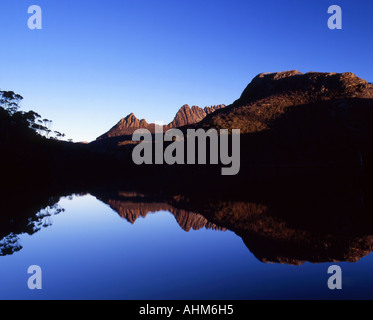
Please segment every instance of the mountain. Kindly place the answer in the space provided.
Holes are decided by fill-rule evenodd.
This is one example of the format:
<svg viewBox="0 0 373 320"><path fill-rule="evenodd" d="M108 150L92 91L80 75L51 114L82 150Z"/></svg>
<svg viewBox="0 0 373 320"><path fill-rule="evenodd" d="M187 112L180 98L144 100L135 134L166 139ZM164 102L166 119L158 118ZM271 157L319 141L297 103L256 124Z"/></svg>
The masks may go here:
<svg viewBox="0 0 373 320"><path fill-rule="evenodd" d="M167 127L170 128L176 128L184 126L198 123L203 120L206 116L216 111L217 110L225 108L225 105L220 105L202 108L195 106L194 105L191 109L188 105L184 105L177 113L174 119Z"/></svg>
<svg viewBox="0 0 373 320"><path fill-rule="evenodd" d="M154 130L154 124L152 125L147 123L145 119L140 120L136 118L136 116L132 113L126 117L122 119L111 129L106 133L98 138L98 139L102 139L120 136L127 135L132 135L134 131L135 131L141 128L152 130Z"/></svg>
<svg viewBox="0 0 373 320"><path fill-rule="evenodd" d="M221 129L241 129L241 174L256 174L261 180L267 175L271 180L274 174L278 174L287 179L298 170L319 170L322 166L329 172L326 168L348 168L356 171L343 170L341 177L348 172L356 176L361 175L361 170L370 168L373 163L373 85L351 73L328 73L314 72L302 73L296 70L273 73L262 73L255 77L242 93L241 97L232 104L207 116L200 123L184 128Z"/></svg>
<svg viewBox="0 0 373 320"><path fill-rule="evenodd" d="M203 127L230 128L241 129L241 133L257 132L272 129L275 121L284 116L295 107L310 105L315 105L313 112L326 111L334 119L348 118L356 104L358 98L367 101L373 98L373 85L351 73L331 73L311 72L304 74L298 71L289 71L273 73L263 73L256 76L243 92L240 98L231 105L205 118L199 125ZM361 124L367 120L363 117L359 119L355 115L353 119ZM307 122L307 118L291 119L298 123ZM325 106L322 111L317 109L321 104Z"/></svg>
<svg viewBox="0 0 373 320"><path fill-rule="evenodd" d="M331 181L363 179L368 182L368 176L373 175L373 85L351 73L331 73L313 72L303 73L296 70L272 73L262 73L253 78L237 100L227 107L202 108L185 106L180 109L173 121L164 128L178 127L184 132L188 129L241 129L240 172L227 180L232 190L245 189L248 180L255 184L279 184L283 181L295 181L303 175L303 180L318 176ZM154 131L154 125L138 119L132 114L118 123L115 127L90 145L91 149L115 157L121 165L118 169L113 163L108 167L118 176L122 171L128 181L130 176L160 178L164 185L176 183L185 189L191 185L197 185L196 181L208 181L211 186L219 185L221 179L221 165L197 167L187 166L137 166L133 164L132 151L135 146L129 136L136 129L142 127Z"/></svg>
<svg viewBox="0 0 373 320"><path fill-rule="evenodd" d="M201 121L208 115L216 111L225 107L225 105L220 105L202 108L193 105L191 109L189 105L183 105L177 113L173 120L170 124L166 125L164 129L167 130L171 128L178 128L183 126L195 124ZM135 115L132 113L126 117L122 119L112 128L107 132L98 138L97 140L116 137L132 135L134 131L135 131L141 128L150 130L151 132L155 132L155 123L150 124L144 119L141 120L137 119Z"/></svg>

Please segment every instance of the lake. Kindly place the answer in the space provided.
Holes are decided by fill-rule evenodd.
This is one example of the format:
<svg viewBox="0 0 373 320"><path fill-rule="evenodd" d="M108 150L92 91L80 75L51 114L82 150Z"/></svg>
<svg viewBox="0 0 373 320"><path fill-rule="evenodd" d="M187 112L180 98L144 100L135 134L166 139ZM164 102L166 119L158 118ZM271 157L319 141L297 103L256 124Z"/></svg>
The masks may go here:
<svg viewBox="0 0 373 320"><path fill-rule="evenodd" d="M55 204L34 214L34 217L22 218L23 226L27 226L26 232L11 233L0 242L3 254L0 258L0 299L162 299L338 299L356 299L373 298L373 279L371 272L373 265L373 255L368 253L358 257L356 262L335 262L331 261L316 263L295 260L293 252L290 257L277 253L269 258L267 252L259 251L255 244L255 237L245 238L227 228L214 224L198 213L191 213L164 203L146 200L143 195L120 193L127 200L103 199L88 194L63 197ZM341 266L343 273L343 289L331 291L328 287L328 268L332 265ZM28 277L27 270L30 265L39 265L42 270L42 290L29 290L27 284ZM251 243L254 253L250 249Z"/></svg>

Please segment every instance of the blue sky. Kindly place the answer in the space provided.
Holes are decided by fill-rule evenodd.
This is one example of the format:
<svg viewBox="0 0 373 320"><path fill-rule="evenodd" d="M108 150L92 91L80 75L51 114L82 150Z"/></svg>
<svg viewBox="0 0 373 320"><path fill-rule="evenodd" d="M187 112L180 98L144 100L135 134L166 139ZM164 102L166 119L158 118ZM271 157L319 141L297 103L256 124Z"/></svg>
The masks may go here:
<svg viewBox="0 0 373 320"><path fill-rule="evenodd" d="M0 89L14 91L24 96L23 109L32 109L54 122L53 130L60 130L76 141L91 141L112 127L121 118L132 112L139 118L145 118L150 122L159 121L170 122L179 108L184 104L204 106L216 104L229 104L239 97L242 91L255 75L262 72L271 72L296 69L302 72L314 71L341 72L350 71L369 81L373 81L372 45L373 18L373 4L371 0L353 1L331 0L265 0L261 1L241 0L109 0L105 1L91 0L0 0L0 26L2 42L0 53ZM43 30L32 30L27 28L28 6L37 4L43 10ZM343 30L332 30L327 28L328 6L341 5L343 12Z"/></svg>

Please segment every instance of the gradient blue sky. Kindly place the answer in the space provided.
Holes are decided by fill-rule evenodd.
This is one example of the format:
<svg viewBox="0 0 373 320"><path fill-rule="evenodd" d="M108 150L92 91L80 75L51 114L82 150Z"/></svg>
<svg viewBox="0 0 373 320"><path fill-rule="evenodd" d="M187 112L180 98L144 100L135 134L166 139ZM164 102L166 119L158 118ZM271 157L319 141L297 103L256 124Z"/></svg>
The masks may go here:
<svg viewBox="0 0 373 320"><path fill-rule="evenodd" d="M2 44L0 52L0 89L14 91L24 96L23 109L32 109L54 122L53 130L60 130L76 141L90 141L109 129L121 118L132 112L139 118L146 118L149 122L158 121L170 122L179 108L184 104L204 106L216 104L229 104L239 97L242 91L255 75L262 72L271 72L296 69L302 72L315 71L341 72L350 71L367 80L373 81L372 45L373 18L373 1L329 0L265 0L261 1L241 0L110 0L106 1L92 0L0 0L0 25ZM333 4L341 5L343 12L343 30L329 30L327 26L327 8ZM27 26L27 8L33 4L40 5L43 11L43 30L29 30Z"/></svg>

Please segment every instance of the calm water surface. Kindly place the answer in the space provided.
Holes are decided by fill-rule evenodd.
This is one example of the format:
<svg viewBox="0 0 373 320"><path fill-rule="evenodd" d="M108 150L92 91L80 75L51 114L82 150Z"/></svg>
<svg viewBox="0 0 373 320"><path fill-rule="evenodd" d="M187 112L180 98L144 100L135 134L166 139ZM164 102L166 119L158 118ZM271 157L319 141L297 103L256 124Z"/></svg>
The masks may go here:
<svg viewBox="0 0 373 320"><path fill-rule="evenodd" d="M66 211L42 219L41 230L32 235L24 234L19 235L18 243L23 249L10 255L0 257L0 299L279 299L302 298L320 299L373 298L372 255L368 255L356 263L325 263L317 264L305 263L299 267L283 264L266 264L260 261L252 254L239 236L229 230L223 231L203 228L199 230L184 231L171 212L163 211L148 214L146 218L140 217L133 224L121 217L107 205L90 195L61 199L58 205ZM330 291L327 286L328 267L333 264L341 265L343 272L343 291ZM43 272L43 290L32 291L27 288L27 270L30 265L39 265Z"/></svg>

